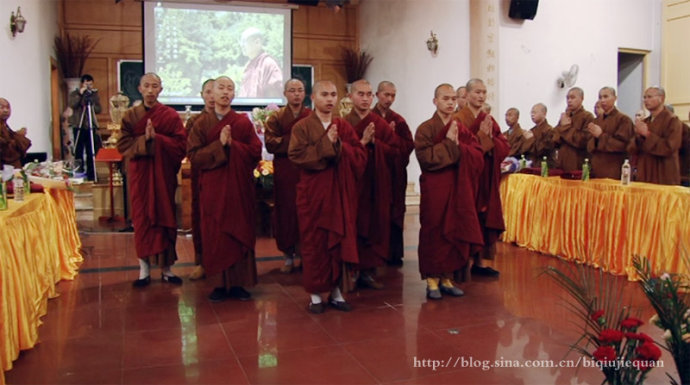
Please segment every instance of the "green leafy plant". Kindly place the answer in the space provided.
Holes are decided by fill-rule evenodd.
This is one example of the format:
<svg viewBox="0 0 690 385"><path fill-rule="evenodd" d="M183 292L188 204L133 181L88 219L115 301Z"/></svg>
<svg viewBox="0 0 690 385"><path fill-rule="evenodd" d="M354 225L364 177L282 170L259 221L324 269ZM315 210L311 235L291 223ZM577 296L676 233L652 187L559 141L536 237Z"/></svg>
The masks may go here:
<svg viewBox="0 0 690 385"><path fill-rule="evenodd" d="M640 256L634 256L633 264L640 279L639 283L646 296L657 313L649 322L665 331L664 336L665 349L669 351L673 356L680 379L680 383L669 375L672 384L690 384L690 277L677 274L663 274L658 277L653 277L651 265L648 259ZM683 259L687 266L690 266L690 261L687 256Z"/></svg>
<svg viewBox="0 0 690 385"><path fill-rule="evenodd" d="M583 356L592 360L605 376L605 383L614 385L631 384L642 384L650 370L656 366L662 352L650 337L643 333L638 333L637 330L644 322L630 315L630 299L624 302L624 282L606 274L600 269L593 269L578 265L564 272L550 265L543 271L567 292L569 298L564 302L566 306L576 317L574 321L577 327L582 329L581 336L570 348Z"/></svg>

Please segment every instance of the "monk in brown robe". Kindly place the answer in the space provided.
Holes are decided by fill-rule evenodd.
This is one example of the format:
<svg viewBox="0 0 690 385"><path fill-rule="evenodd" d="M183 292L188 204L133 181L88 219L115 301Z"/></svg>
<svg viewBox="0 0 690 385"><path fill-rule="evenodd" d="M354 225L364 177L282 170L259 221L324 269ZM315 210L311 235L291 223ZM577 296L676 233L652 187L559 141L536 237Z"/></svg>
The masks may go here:
<svg viewBox="0 0 690 385"><path fill-rule="evenodd" d="M538 103L533 106L531 110L531 118L535 126L525 133L526 137L525 148L524 152L528 160L531 160L534 167L538 167L543 159L543 157L547 157L547 164L550 169L556 166L555 162L553 137L554 133L553 128L548 122L546 118L547 108L544 104Z"/></svg>
<svg viewBox="0 0 690 385"><path fill-rule="evenodd" d="M679 156L681 180L685 180L687 183L684 185L689 186L690 184L690 125L687 123L683 123L682 145L679 152ZM689 114L689 121L690 119L690 112Z"/></svg>
<svg viewBox="0 0 690 385"><path fill-rule="evenodd" d="M202 238L199 197L200 193L199 187L200 169L190 162L191 168L191 210L192 232L192 237L195 254L195 267L189 276L190 280L197 280L205 277L202 261ZM184 125L188 133L190 132L196 119L202 115L210 113L213 114L215 105L213 97L213 93L214 79L207 79L202 85L201 96L204 102L204 108L199 114L191 116Z"/></svg>
<svg viewBox="0 0 690 385"><path fill-rule="evenodd" d="M581 169L584 159L588 157L587 150L587 143L591 135L587 128L588 124L594 120L594 116L583 108L582 104L584 97L584 92L579 87L574 87L569 90L567 94L567 106L566 111L562 113L558 124L554 129L554 142L558 150L558 167L564 171L569 172Z"/></svg>
<svg viewBox="0 0 690 385"><path fill-rule="evenodd" d="M299 254L299 232L296 205L296 187L299 180L299 171L287 156L292 129L295 123L311 114L311 109L304 106L305 88L301 80L297 79L290 79L285 83L284 94L287 100L287 105L269 117L266 123L265 144L268 152L274 154L274 189L275 193L274 230L277 248L284 253L285 262L280 271L286 273L292 272L294 267L294 257Z"/></svg>
<svg viewBox="0 0 690 385"><path fill-rule="evenodd" d="M643 120L636 120L634 127L635 135L628 148L629 152L637 155L637 181L671 185L680 184L680 176L678 152L682 142L682 123L679 118L665 108L664 104L665 98L665 91L660 87L649 87L643 95L643 101L646 109L650 112L650 116Z"/></svg>
<svg viewBox="0 0 690 385"><path fill-rule="evenodd" d="M376 94L377 98L377 103L372 112L382 117L391 127L397 138L398 145L396 153L392 160L391 182L392 186L392 205L390 219L391 220L389 254L388 264L392 266L402 266L402 260L404 255L403 230L406 207L407 172L406 168L409 163L409 157L414 148L414 144L411 132L405 119L391 108L396 96L396 87L391 81L381 81L378 86Z"/></svg>
<svg viewBox="0 0 690 385"><path fill-rule="evenodd" d="M392 194L391 165L397 152L397 143L396 136L386 121L370 110L373 100L373 91L369 82L363 79L352 82L350 97L353 102L353 110L344 118L354 129L367 151L367 164L364 174L358 183L359 191L357 222L357 241L359 260L358 269L359 275L357 280L358 286L365 288L382 289L384 285L375 279L377 269L385 264L389 256L390 230L390 220L392 200Z"/></svg>
<svg viewBox="0 0 690 385"><path fill-rule="evenodd" d="M510 148L508 156L518 158L525 152L527 138L530 134L526 135L526 131L522 129L519 123L519 110L516 108L510 108L506 111L505 118L506 124L508 125L507 138Z"/></svg>
<svg viewBox="0 0 690 385"><path fill-rule="evenodd" d="M4 98L0 98L0 170L6 164L18 168L22 167L22 160L26 155L27 150L31 145L31 141L26 136L26 128L23 128L16 132L11 129L7 123L7 121L11 115L11 107L9 102Z"/></svg>
<svg viewBox="0 0 690 385"><path fill-rule="evenodd" d="M612 87L603 87L599 92L599 104L603 112L593 122L588 124L587 129L591 134L587 148L592 157L591 162L592 167L591 177L604 178L621 179L621 167L628 156L627 149L633 135L633 123L629 117L617 110L615 103L617 99L615 91Z"/></svg>
<svg viewBox="0 0 690 385"><path fill-rule="evenodd" d="M158 102L158 96L163 89L161 80L154 72L142 75L138 89L143 99L143 103L126 111L122 120L122 135L117 144L118 149L128 160L128 176L130 183L132 214L132 222L134 229L135 246L140 265L139 278L132 284L136 287L147 286L150 282L150 264L156 264L161 267L163 283L182 284L182 280L171 272L170 268L177 259L175 247L177 235L175 192L177 185L177 174L185 154L186 132L178 113L173 109Z"/></svg>
<svg viewBox="0 0 690 385"><path fill-rule="evenodd" d="M475 135L481 146L484 156L484 163L479 182L479 190L476 205L484 239L484 246L480 251L474 254L471 272L473 274L495 277L500 273L489 266L483 266L483 259L495 259L495 244L505 228L499 191L500 175L500 164L507 155L510 148L507 140L502 134L499 126L492 116L484 112L484 108L486 96L486 87L481 79L471 79L466 85L468 93L468 105L454 116Z"/></svg>
<svg viewBox="0 0 690 385"><path fill-rule="evenodd" d="M314 85L311 96L314 110L308 117L297 122L293 128L287 156L300 170L300 179L297 186L297 209L300 233L303 277L303 285L312 298L307 310L315 314L322 313L325 308L320 293L331 292L327 303L337 310L348 311L352 308L344 299L339 285L349 284L347 264L357 264L359 260L357 252L356 228L357 200L357 180L363 174L366 163L366 151L353 128L343 119L335 117L333 111L338 100L337 89L331 81L319 81Z"/></svg>
<svg viewBox="0 0 690 385"><path fill-rule="evenodd" d="M254 251L256 239L255 230L255 186L252 172L260 159L262 146L252 124L245 114L237 114L231 107L235 89L234 81L223 75L214 81L213 97L215 102L214 113L208 113L197 118L190 133L187 148L190 161L201 170L200 181L200 201L203 250L203 265L207 276L217 279L217 286L208 297L211 301L216 302L231 298L247 300L252 296L244 287L254 286L257 281L256 267Z"/></svg>
<svg viewBox="0 0 690 385"><path fill-rule="evenodd" d="M477 218L476 201L480 174L483 170L484 154L474 135L460 122L452 117L457 97L452 86L448 84L441 84L436 88L433 101L436 107L436 111L433 116L418 127L415 134L415 152L422 171L420 179L421 196L420 207L420 227L418 254L421 277L427 281L427 298L432 299L441 299L443 293L459 297L465 293L454 285L453 276L468 264L472 249L483 245L483 235Z"/></svg>

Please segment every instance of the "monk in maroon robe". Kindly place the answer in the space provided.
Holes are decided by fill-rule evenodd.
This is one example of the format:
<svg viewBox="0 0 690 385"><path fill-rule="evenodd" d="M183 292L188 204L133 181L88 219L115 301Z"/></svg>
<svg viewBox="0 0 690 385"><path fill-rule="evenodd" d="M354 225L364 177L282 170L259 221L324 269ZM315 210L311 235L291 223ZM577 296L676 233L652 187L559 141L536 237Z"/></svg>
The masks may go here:
<svg viewBox="0 0 690 385"><path fill-rule="evenodd" d="M391 163L392 170L391 174L392 196L389 255L388 264L392 266L402 266L402 259L404 255L403 230L406 207L405 203L407 184L407 172L406 168L409 163L409 157L414 148L414 144L411 132L408 125L403 117L391 109L396 96L396 87L391 81L383 81L378 84L377 94L377 103L372 112L382 117L390 126L396 136L398 145Z"/></svg>
<svg viewBox="0 0 690 385"><path fill-rule="evenodd" d="M420 179L421 197L420 207L419 266L421 277L427 281L427 298L432 299L441 299L443 293L453 296L460 296L465 293L454 285L453 277L468 264L471 250L483 245L483 238L477 215L476 205L479 177L483 168L484 156L481 148L472 133L458 121L452 117L458 95L450 84L440 84L435 91L434 103L437 109L432 118L422 123L415 132L415 152L422 170Z"/></svg>
<svg viewBox="0 0 690 385"><path fill-rule="evenodd" d="M478 139L484 154L484 166L481 174L477 203L478 216L484 235L484 246L480 253L474 254L474 262L471 270L473 274L488 276L497 276L499 272L488 266L482 266L482 259L493 259L495 255L495 244L505 228L499 191L500 175L500 164L507 155L510 149L508 142L501 132L499 126L492 116L485 113L483 109L486 96L486 87L481 79L472 79L467 83L468 101L466 106L455 115Z"/></svg>
<svg viewBox="0 0 690 385"><path fill-rule="evenodd" d="M200 199L204 270L208 276L218 277L219 284L208 297L215 302L230 298L248 300L251 294L243 287L254 286L257 281L256 266L254 252L256 239L255 230L255 187L252 173L261 156L262 146L252 124L245 114L237 114L231 107L235 86L231 79L223 76L214 81L214 113L199 117L192 128L188 142L188 154L192 163L201 170L200 181Z"/></svg>
<svg viewBox="0 0 690 385"><path fill-rule="evenodd" d="M305 91L304 84L298 79L290 79L285 85L284 93L288 104L269 117L266 123L265 144L268 152L274 154L274 186L275 198L274 221L274 233L278 249L284 253L285 263L281 268L282 272L289 273L293 271L294 265L294 257L299 254L299 235L296 204L296 187L299 180L299 170L287 157L292 129L295 123L309 115L312 111L304 105Z"/></svg>
<svg viewBox="0 0 690 385"><path fill-rule="evenodd" d="M11 129L7 123L7 121L11 115L11 107L9 102L4 98L0 98L0 170L6 164L18 168L22 167L22 159L26 156L26 152L31 145L31 141L26 136L26 128L23 128L16 132Z"/></svg>
<svg viewBox="0 0 690 385"><path fill-rule="evenodd" d="M177 185L177 174L185 154L186 132L178 113L173 109L158 103L158 96L162 90L161 79L155 73L147 73L141 77L138 89L143 98L143 103L126 111L122 120L122 135L118 142L118 149L129 161L128 177L130 182L130 187L135 246L140 265L140 276L134 283L134 287L143 287L150 283L149 264L156 264L162 268L162 281L179 285L183 281L171 272L170 268L177 259L175 248L177 235L175 192Z"/></svg>
<svg viewBox="0 0 690 385"><path fill-rule="evenodd" d="M190 280L197 280L205 277L202 262L202 236L200 214L200 206L199 199L200 191L199 187L200 169L191 163L191 190L192 196L191 205L192 237L195 254L195 268L189 276ZM204 101L204 109L197 115L190 117L184 125L189 133L197 118L205 114L214 113L214 106L213 91L214 79L208 79L202 85L201 97Z"/></svg>
<svg viewBox="0 0 690 385"><path fill-rule="evenodd" d="M333 110L337 102L337 89L331 81L320 81L315 84L312 91L312 99L315 110L308 117L297 122L293 128L287 156L300 170L300 180L297 186L297 208L300 232L304 288L312 296L308 309L311 313L321 313L326 309L319 293L330 292L328 304L337 310L349 311L352 307L344 300L340 286L349 284L347 264L355 264L359 262L356 237L357 192L357 180L362 174L366 165L366 151L353 128L344 120L334 117Z"/></svg>
<svg viewBox="0 0 690 385"><path fill-rule="evenodd" d="M390 220L392 201L392 194L391 165L397 152L397 142L396 137L388 124L379 116L373 113L370 108L373 101L373 91L369 82L363 79L353 82L349 96L353 102L353 108L345 118L353 127L367 151L367 165L364 174L359 183L359 192L357 222L359 263L358 268L358 285L365 288L382 289L383 285L375 279L376 269L384 265L389 257L390 227Z"/></svg>

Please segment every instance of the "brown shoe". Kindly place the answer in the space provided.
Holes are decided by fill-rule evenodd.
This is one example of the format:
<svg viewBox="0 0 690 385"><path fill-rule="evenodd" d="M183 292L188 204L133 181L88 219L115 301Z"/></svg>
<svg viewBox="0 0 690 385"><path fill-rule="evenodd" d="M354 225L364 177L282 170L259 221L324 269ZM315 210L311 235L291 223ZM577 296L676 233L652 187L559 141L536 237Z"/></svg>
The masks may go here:
<svg viewBox="0 0 690 385"><path fill-rule="evenodd" d="M205 274L204 269L202 265L197 265L194 270L190 273L189 278L191 280L199 280L205 278Z"/></svg>
<svg viewBox="0 0 690 385"><path fill-rule="evenodd" d="M281 266L280 270L282 273L291 274L294 268L294 264L290 264L292 265L285 265Z"/></svg>
<svg viewBox="0 0 690 385"><path fill-rule="evenodd" d="M365 276L360 276L360 277L357 282L359 287L363 288L367 288L376 290L380 290L384 288L384 285L380 282L375 280L373 277L364 275Z"/></svg>
<svg viewBox="0 0 690 385"><path fill-rule="evenodd" d="M325 306L323 302L315 304L310 302L308 306L307 305L307 310L311 313L316 314L320 314L324 312L325 310Z"/></svg>

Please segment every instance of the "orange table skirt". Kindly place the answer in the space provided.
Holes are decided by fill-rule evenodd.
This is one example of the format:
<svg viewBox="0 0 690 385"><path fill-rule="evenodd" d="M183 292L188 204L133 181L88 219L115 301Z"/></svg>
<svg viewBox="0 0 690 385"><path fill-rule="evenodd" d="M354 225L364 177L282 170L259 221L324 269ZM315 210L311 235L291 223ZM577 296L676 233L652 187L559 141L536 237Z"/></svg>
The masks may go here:
<svg viewBox="0 0 690 385"><path fill-rule="evenodd" d="M543 178L539 176L520 174L510 174L502 180L500 190L506 225L503 240L529 249L597 267L614 274L625 275L632 280L636 277L632 263L633 255L649 257L654 272L660 274L664 272L688 274L690 269L683 261L683 256L690 256L690 189L679 186L666 186L643 183L634 183L629 186L622 186L619 181L608 179L598 179L585 182L577 180L566 180L556 177Z"/></svg>
<svg viewBox="0 0 690 385"><path fill-rule="evenodd" d="M73 279L77 273L78 266L83 260L80 253L81 243L77 230L73 194L70 190L56 190L28 195L23 202L16 202L10 198L8 211L0 211L0 370L0 384L4 383L4 371L12 369L12 363L18 356L20 351L31 348L38 342L38 328L41 324L41 318L46 312L48 299L57 296L56 283L63 279Z"/></svg>

